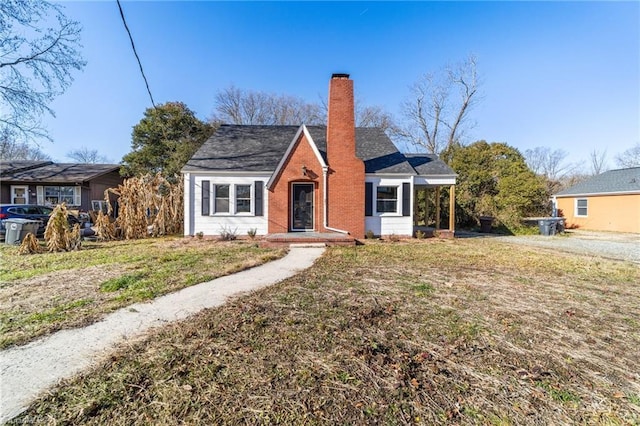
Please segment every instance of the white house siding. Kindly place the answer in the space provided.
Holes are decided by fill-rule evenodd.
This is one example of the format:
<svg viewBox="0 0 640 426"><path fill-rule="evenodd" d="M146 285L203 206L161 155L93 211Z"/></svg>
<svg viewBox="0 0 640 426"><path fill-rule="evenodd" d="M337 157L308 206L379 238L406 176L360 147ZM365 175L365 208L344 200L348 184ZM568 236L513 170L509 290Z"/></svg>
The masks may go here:
<svg viewBox="0 0 640 426"><path fill-rule="evenodd" d="M365 181L373 184L373 197L372 201L373 207L372 216L365 216L365 228L366 232L371 231L376 235L387 235L410 236L413 234L413 189L412 178L408 176L399 177L397 176L385 176L367 175ZM377 192L376 188L380 186L393 186L398 188L397 193L397 211L394 213L378 213L376 209L377 199ZM405 183L409 184L409 195L410 199L409 212L410 216L402 216L403 185Z"/></svg>
<svg viewBox="0 0 640 426"><path fill-rule="evenodd" d="M265 187L271 174L242 175L220 174L215 175L191 172L184 173L185 205L184 236L191 236L201 233L205 235L219 235L225 231L233 232L239 236L246 236L249 231L255 229L257 235L267 235L268 223L268 192ZM235 200L233 189L235 185L252 185L251 213L234 213L235 207ZM214 213L214 200L213 185L230 185L229 213ZM255 216L255 181L262 181L263 216ZM209 207L209 215L202 215L202 186L204 181L208 181L210 186Z"/></svg>

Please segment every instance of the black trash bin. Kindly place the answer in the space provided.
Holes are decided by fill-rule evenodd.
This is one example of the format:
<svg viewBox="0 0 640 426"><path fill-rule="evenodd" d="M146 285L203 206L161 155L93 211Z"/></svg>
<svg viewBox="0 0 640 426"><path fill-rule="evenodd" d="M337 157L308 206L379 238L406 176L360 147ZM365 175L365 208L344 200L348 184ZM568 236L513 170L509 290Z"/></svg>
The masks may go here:
<svg viewBox="0 0 640 426"><path fill-rule="evenodd" d="M21 244L22 241L28 233L36 234L40 225L40 221L20 218L5 219L5 226L6 230L5 239L6 244L14 245Z"/></svg>
<svg viewBox="0 0 640 426"><path fill-rule="evenodd" d="M492 229L492 225L494 218L490 216L481 216L479 217L480 225L480 232L483 233L490 233Z"/></svg>
<svg viewBox="0 0 640 426"><path fill-rule="evenodd" d="M546 219L542 219L538 222L540 234L544 236L552 236L556 234L556 220L552 218L544 218Z"/></svg>

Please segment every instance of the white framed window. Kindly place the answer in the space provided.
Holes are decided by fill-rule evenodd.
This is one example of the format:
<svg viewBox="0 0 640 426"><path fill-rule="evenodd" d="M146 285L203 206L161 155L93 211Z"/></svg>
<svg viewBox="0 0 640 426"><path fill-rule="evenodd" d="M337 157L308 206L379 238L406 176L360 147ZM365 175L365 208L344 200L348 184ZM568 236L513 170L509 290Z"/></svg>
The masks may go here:
<svg viewBox="0 0 640 426"><path fill-rule="evenodd" d="M108 207L107 203L103 200L92 200L91 202L92 210L95 211L101 211L106 215L108 211Z"/></svg>
<svg viewBox="0 0 640 426"><path fill-rule="evenodd" d="M230 184L213 184L214 194L214 213L229 213L230 199Z"/></svg>
<svg viewBox="0 0 640 426"><path fill-rule="evenodd" d="M68 206L81 206L81 190L79 186L43 186L43 201L45 205L54 206L65 202ZM41 204L39 200L37 204Z"/></svg>
<svg viewBox="0 0 640 426"><path fill-rule="evenodd" d="M252 185L235 185L235 213L251 213L251 200L252 198L251 193Z"/></svg>
<svg viewBox="0 0 640 426"><path fill-rule="evenodd" d="M378 186L376 189L376 213L398 213L398 186Z"/></svg>
<svg viewBox="0 0 640 426"><path fill-rule="evenodd" d="M585 199L576 199L575 202L575 216L578 217L587 217L588 215L588 199L584 198Z"/></svg>

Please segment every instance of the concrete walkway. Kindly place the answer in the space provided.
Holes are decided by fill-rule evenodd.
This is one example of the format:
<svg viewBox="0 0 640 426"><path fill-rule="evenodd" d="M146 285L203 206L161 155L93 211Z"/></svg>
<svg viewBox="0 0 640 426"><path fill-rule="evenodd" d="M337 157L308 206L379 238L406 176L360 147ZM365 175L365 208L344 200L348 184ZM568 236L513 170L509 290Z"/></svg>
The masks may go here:
<svg viewBox="0 0 640 426"><path fill-rule="evenodd" d="M323 247L292 247L288 254L281 259L250 269L181 290L146 303L135 304L118 310L101 321L85 328L61 331L29 344L0 352L0 423L4 423L21 413L44 391L62 379L69 378L105 358L115 346L133 337L139 336L151 328L186 318L204 309L220 306L231 296L265 287L289 277L311 266L324 251Z"/></svg>

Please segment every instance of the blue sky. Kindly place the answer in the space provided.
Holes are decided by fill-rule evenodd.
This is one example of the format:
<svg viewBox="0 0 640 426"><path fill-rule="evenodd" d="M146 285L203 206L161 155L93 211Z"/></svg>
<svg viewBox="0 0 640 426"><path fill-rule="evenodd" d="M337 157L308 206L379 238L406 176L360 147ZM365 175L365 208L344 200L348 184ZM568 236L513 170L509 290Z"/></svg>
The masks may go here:
<svg viewBox="0 0 640 426"><path fill-rule="evenodd" d="M640 142L640 2L221 2L201 1L191 2L121 2L156 103L184 101L202 120L212 116L215 93L233 84L240 88L298 96L311 102L327 96L329 76L335 72L351 73L357 95L364 105L380 105L400 119L400 103L409 96L409 87L420 75L476 55L482 82L483 101L470 113L476 125L469 133L469 142L480 139L507 143L523 151L540 145L571 152L570 161L587 160L590 151L607 149L610 166L614 166L613 156ZM63 2L66 14L83 25L84 54L88 64L83 72L77 74L73 85L52 104L57 117L44 120L55 142L42 142L41 149L60 162L70 150L86 146L117 162L131 150L131 130L151 105L115 1Z"/></svg>

